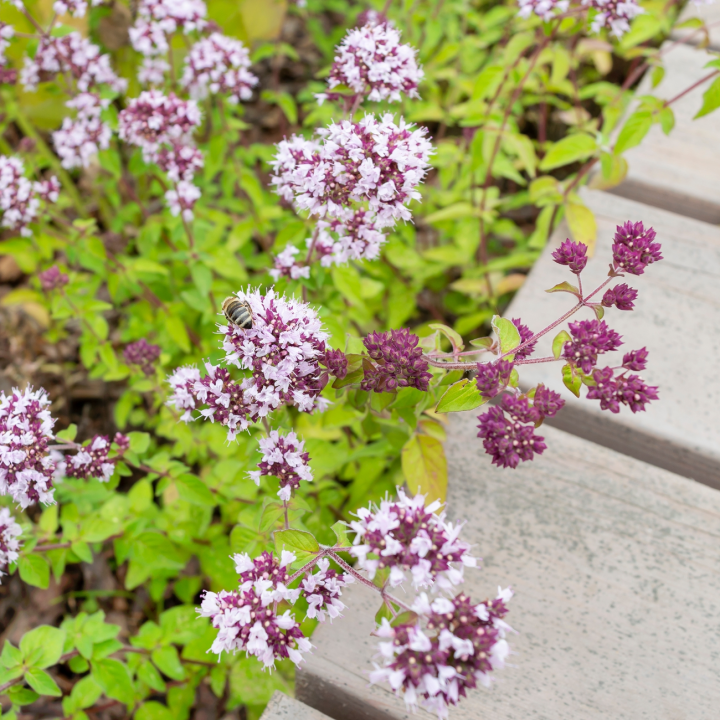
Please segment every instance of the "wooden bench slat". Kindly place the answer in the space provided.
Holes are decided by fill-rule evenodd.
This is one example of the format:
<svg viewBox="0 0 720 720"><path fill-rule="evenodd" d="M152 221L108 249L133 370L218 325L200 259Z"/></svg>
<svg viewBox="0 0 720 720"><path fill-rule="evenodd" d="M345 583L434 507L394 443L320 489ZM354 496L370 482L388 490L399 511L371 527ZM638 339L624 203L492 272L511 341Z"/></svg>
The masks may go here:
<svg viewBox="0 0 720 720"><path fill-rule="evenodd" d="M478 446L474 415L453 418L446 447L450 470L449 507L452 518L468 520L462 535L475 544L475 554L483 557L483 570L466 572L465 590L478 600L494 594L498 585L511 585L515 592L507 619L518 632L509 639L514 653L492 688L475 690L450 715L456 720L550 718L554 720L606 719L714 720L720 700L720 666L717 661L717 639L720 626L720 493L552 428L541 428L550 447L543 456L512 471L494 468ZM355 584L342 598L349 606L343 618L318 629L312 640L317 648L297 674L297 696L337 720L410 719L402 703L382 686L367 687L377 640L369 635L379 603L375 593Z"/></svg>
<svg viewBox="0 0 720 720"><path fill-rule="evenodd" d="M330 720L326 715L311 707L276 690L260 719L261 720Z"/></svg>

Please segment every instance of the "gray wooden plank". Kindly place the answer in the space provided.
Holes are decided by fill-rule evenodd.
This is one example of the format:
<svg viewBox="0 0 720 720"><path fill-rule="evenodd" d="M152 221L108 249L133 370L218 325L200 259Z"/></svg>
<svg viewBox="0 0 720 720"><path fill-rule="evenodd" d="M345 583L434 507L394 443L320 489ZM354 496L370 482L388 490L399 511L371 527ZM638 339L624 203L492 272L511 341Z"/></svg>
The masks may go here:
<svg viewBox="0 0 720 720"><path fill-rule="evenodd" d="M276 690L260 719L261 720L330 720L326 715L311 707Z"/></svg>
<svg viewBox="0 0 720 720"><path fill-rule="evenodd" d="M720 50L720 5L717 1L707 4L697 5L690 0L685 6L678 21L683 22L693 18L702 19L708 31L708 35L689 29L675 29L671 35L674 40L681 40L696 45L706 42L706 37L709 37L709 49Z"/></svg>
<svg viewBox="0 0 720 720"><path fill-rule="evenodd" d="M599 367L621 364L622 353L645 346L650 353L648 367L642 374L649 384L659 386L660 400L650 403L646 411L634 414L624 406L618 415L600 410L598 401L586 400L584 388L579 400L562 387L559 362L520 367L521 385L529 387L541 382L562 392L567 404L552 422L556 426L687 477L720 488L720 378L717 371L720 354L720 228L600 192L585 191L582 198L595 213L599 229L596 252L583 273L584 289L591 290L606 278L612 254L610 245L617 225L631 219L655 227L665 260L650 266L641 277L629 276L622 280L639 291L635 311L608 310L606 322L623 336L624 345L617 352L600 357ZM572 307L573 297L564 293L547 294L545 290L564 280L575 280L568 270L554 263L550 253L570 234L564 223L555 233L505 315L520 318L534 330L540 330ZM551 341L559 328L539 341L536 357L551 356ZM594 318L592 310L581 310L572 319Z"/></svg>
<svg viewBox="0 0 720 720"><path fill-rule="evenodd" d="M464 589L479 600L510 584L515 592L507 619L519 634L509 637L513 654L491 688L474 690L450 715L455 720L500 719L584 720L590 718L621 720L716 720L720 693L720 544L720 493L552 428L542 428L550 449L541 457L512 471L494 468L477 443L474 413L452 419L447 444L450 478L448 503L451 518L468 520L463 533L483 560L481 571L467 571ZM379 596L356 584L342 598L349 605L342 618L319 628L312 639L317 648L297 674L297 697L337 720L410 720L403 704L382 686L367 687L377 640L369 635Z"/></svg>
<svg viewBox="0 0 720 720"><path fill-rule="evenodd" d="M720 111L696 120L692 120L702 105L702 96L707 84L690 92L672 105L676 118L676 126L667 137L658 124L654 126L640 145L624 154L629 164L628 176L623 183L611 191L615 194L711 223L720 223ZM717 56L696 48L680 45L668 53L665 64L667 74L657 88L652 89L649 75L644 78L638 89L637 95L651 94L665 100L671 99L711 72L703 66Z"/></svg>

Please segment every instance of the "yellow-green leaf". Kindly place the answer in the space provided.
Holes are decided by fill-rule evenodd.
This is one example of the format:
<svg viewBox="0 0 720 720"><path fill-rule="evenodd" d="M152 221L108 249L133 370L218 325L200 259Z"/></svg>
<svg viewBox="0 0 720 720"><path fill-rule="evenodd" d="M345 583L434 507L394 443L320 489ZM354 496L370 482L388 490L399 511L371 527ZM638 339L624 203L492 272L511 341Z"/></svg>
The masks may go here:
<svg viewBox="0 0 720 720"><path fill-rule="evenodd" d="M413 435L403 448L402 453L402 468L409 490L414 494L420 492L427 495L427 501L445 500L447 489L447 463L442 442L435 438L425 435Z"/></svg>
<svg viewBox="0 0 720 720"><path fill-rule="evenodd" d="M593 212L586 206L577 202L568 202L565 207L566 219L574 240L585 244L588 248L587 253L588 257L592 257L595 247L597 232L597 224Z"/></svg>

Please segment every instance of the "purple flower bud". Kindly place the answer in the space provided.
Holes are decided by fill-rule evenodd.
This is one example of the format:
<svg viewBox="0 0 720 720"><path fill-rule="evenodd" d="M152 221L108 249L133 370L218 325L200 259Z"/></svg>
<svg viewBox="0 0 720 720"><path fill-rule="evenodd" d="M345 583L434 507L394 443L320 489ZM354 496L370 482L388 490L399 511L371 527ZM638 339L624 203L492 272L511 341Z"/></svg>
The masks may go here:
<svg viewBox="0 0 720 720"><path fill-rule="evenodd" d="M638 350L634 350L624 355L622 364L623 368L634 371L641 371L645 369L647 365L648 352L645 347Z"/></svg>
<svg viewBox="0 0 720 720"><path fill-rule="evenodd" d="M121 455L125 453L130 447L130 441L129 437L123 434L118 432L115 436L113 440L114 444L117 446L118 452Z"/></svg>
<svg viewBox="0 0 720 720"><path fill-rule="evenodd" d="M541 454L546 448L543 437L534 434L534 425L540 418L539 410L529 405L527 397L511 397L504 395L500 406L492 407L479 416L479 430L478 437L482 438L485 451L492 456L492 463L501 467L515 468L522 461L532 460L535 454ZM505 416L506 411L510 417Z"/></svg>
<svg viewBox="0 0 720 720"><path fill-rule="evenodd" d="M594 370L592 377L596 384L588 388L587 399L596 399L600 401L600 406L602 410L609 410L614 413L619 413L619 404L616 395L616 385L614 380L612 368L606 367L606 368Z"/></svg>
<svg viewBox="0 0 720 720"><path fill-rule="evenodd" d="M560 265L568 266L571 272L575 274L580 274L585 267L588 261L587 254L587 247L584 243L572 242L569 238L561 244L559 248L551 254L555 262Z"/></svg>
<svg viewBox="0 0 720 720"><path fill-rule="evenodd" d="M477 363L477 374L475 378L479 392L483 397L490 398L494 397L507 385L514 366L513 362L504 360L500 360L490 363Z"/></svg>
<svg viewBox="0 0 720 720"><path fill-rule="evenodd" d="M640 276L649 264L663 259L660 244L655 242L656 232L650 227L646 231L642 222L633 223L628 221L623 226L617 226L612 248L613 252L613 260L617 270Z"/></svg>
<svg viewBox="0 0 720 720"><path fill-rule="evenodd" d="M620 335L608 327L604 321L593 319L569 323L572 340L565 343L563 351L563 357L570 362L580 367L587 375L597 363L597 358L599 354L616 350L622 343Z"/></svg>
<svg viewBox="0 0 720 720"><path fill-rule="evenodd" d="M533 401L533 406L542 416L551 418L555 416L560 409L564 406L565 402L561 397L559 393L547 388L542 383L537 387Z"/></svg>
<svg viewBox="0 0 720 720"><path fill-rule="evenodd" d="M633 413L645 410L645 405L651 401L658 399L657 387L647 385L642 378L637 375L623 373L615 378L612 368L596 369L593 374L596 385L588 388L587 399L599 399L601 410L609 410L614 413L619 413L621 403L627 405Z"/></svg>
<svg viewBox="0 0 720 720"><path fill-rule="evenodd" d="M534 334L527 326L523 324L520 318L513 318L512 322L518 330L521 340L521 344L530 339ZM537 344L536 340L515 353L515 357L517 360L524 359L531 356L533 353Z"/></svg>
<svg viewBox="0 0 720 720"><path fill-rule="evenodd" d="M399 387L413 387L424 391L428 391L428 383L432 376L428 369L428 363L422 356L422 348L418 347L419 338L407 329L400 329L382 333L372 333L362 341L375 363L374 369L366 370L361 386L363 390L379 392L392 391Z"/></svg>
<svg viewBox="0 0 720 720"><path fill-rule="evenodd" d="M161 351L160 346L149 344L144 338L126 346L123 352L124 359L130 365L136 365L140 367L146 376L150 376L154 374L154 370L153 363L159 358Z"/></svg>
<svg viewBox="0 0 720 720"><path fill-rule="evenodd" d="M107 436L96 435L87 445L83 447L73 456L68 456L67 461L66 476L72 478L95 478L102 482L109 482L114 472L119 457L108 458L111 446ZM123 451L129 448L129 439L125 436L118 433L115 440L119 448Z"/></svg>
<svg viewBox="0 0 720 720"><path fill-rule="evenodd" d="M300 485L301 480L309 482L313 480L313 475L309 465L309 454L304 451L304 441L299 441L294 431L289 432L286 436L281 436L277 430L271 430L269 437L260 439L260 450L263 454L262 461L258 464L259 470L248 472L250 477L258 486L261 476L275 476L280 482L280 489L278 493L282 501L287 502Z"/></svg>
<svg viewBox="0 0 720 720"><path fill-rule="evenodd" d="M606 291L602 299L601 304L606 307L616 306L620 310L632 310L634 307L634 301L638 295L638 291L630 287L626 284L622 283Z"/></svg>
<svg viewBox="0 0 720 720"><path fill-rule="evenodd" d="M43 290L47 292L52 290L61 288L68 284L69 280L68 276L60 271L57 265L53 265L52 267L45 271L39 273L38 276Z"/></svg>
<svg viewBox="0 0 720 720"><path fill-rule="evenodd" d="M326 351L323 363L331 375L341 380L347 376L348 363L346 355L340 350L329 350Z"/></svg>

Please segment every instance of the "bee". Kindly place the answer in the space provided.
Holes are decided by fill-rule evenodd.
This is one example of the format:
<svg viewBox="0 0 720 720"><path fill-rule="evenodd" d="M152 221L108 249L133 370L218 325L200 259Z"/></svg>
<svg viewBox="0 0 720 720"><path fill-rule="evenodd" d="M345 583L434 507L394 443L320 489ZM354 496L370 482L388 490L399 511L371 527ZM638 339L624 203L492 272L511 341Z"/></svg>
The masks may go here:
<svg viewBox="0 0 720 720"><path fill-rule="evenodd" d="M225 299L222 304L222 310L229 322L244 330L252 329L253 323L253 316L249 303L241 301L236 297L231 296Z"/></svg>

